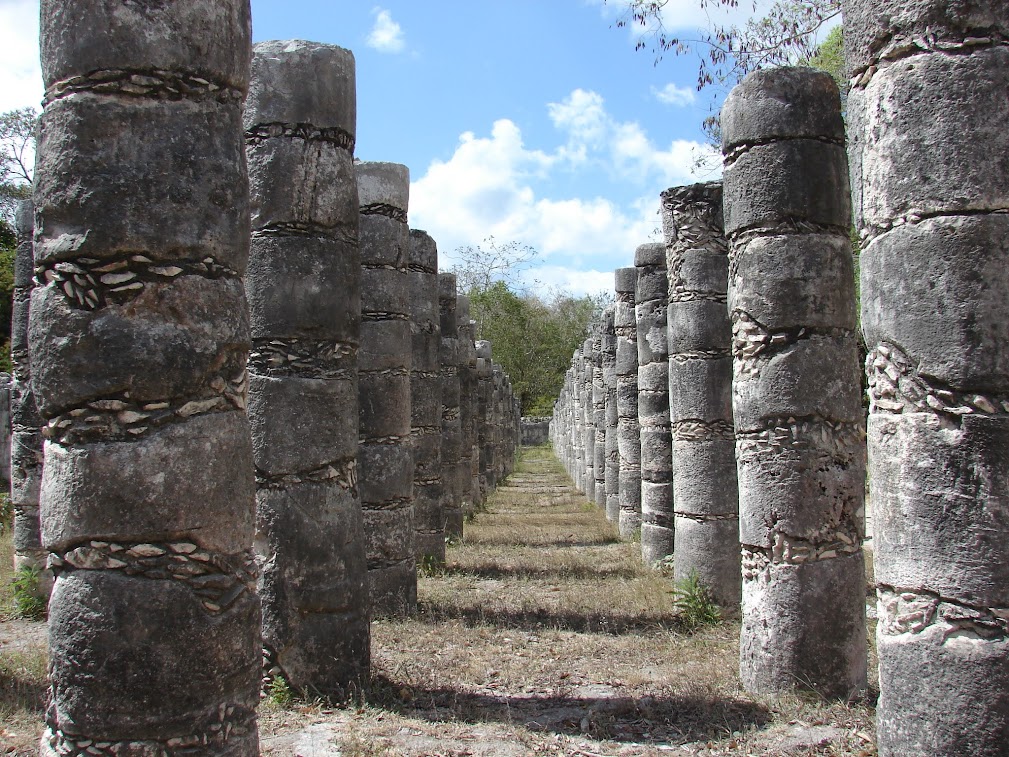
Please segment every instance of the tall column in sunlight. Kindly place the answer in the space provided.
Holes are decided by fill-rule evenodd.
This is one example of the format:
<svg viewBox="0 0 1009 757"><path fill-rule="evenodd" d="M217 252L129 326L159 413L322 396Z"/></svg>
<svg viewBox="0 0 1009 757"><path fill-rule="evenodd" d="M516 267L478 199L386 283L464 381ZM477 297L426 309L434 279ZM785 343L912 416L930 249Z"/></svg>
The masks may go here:
<svg viewBox="0 0 1009 757"><path fill-rule="evenodd" d="M727 307L728 244L722 226L722 184L711 183L672 188L662 193L661 198L668 273L668 306L669 392L675 525L674 579L681 582L695 575L724 613L736 615L741 592L737 486L731 388L732 381L731 330Z"/></svg>
<svg viewBox="0 0 1009 757"><path fill-rule="evenodd" d="M253 554L255 483L246 400L249 325L242 279L249 252L249 202L241 112L249 81L251 22L249 1L138 3L119 0L42 0L41 53L46 96L39 127L34 188L36 286L31 296L29 346L32 384L46 437L40 500L43 545L56 575L48 610L50 702L39 753L46 755L118 754L258 755L256 713L260 684L259 603Z"/></svg>
<svg viewBox="0 0 1009 757"><path fill-rule="evenodd" d="M640 430L641 530L642 558L647 565L652 565L674 554L674 528L668 371L667 326L667 280L664 245L659 243L640 244L635 253L637 276L635 293L637 332L638 367L638 415Z"/></svg>
<svg viewBox="0 0 1009 757"><path fill-rule="evenodd" d="M732 323L733 397L743 570L740 675L745 689L758 694L805 688L824 697L849 697L866 687L865 575L862 551L865 447L850 238L851 219L843 125L837 88L830 75L807 68L782 68L753 73L731 92L722 108L725 231L730 242L728 305Z"/></svg>
<svg viewBox="0 0 1009 757"><path fill-rule="evenodd" d="M477 386L477 414L479 418L477 433L477 445L479 449L479 457L481 498L486 499L493 487L491 467L492 461L491 417L492 389L492 343L486 340L479 340L475 343L477 358L476 368Z"/></svg>
<svg viewBox="0 0 1009 757"><path fill-rule="evenodd" d="M851 168L856 223L861 239L861 296L870 401L868 436L878 614L877 641L879 660L878 742L880 755L1003 755L1009 752L1009 612L1009 348L1009 130L1009 6L1001 0L956 3L928 0L912 3L848 1L844 2L846 58L855 78L848 103Z"/></svg>
<svg viewBox="0 0 1009 757"><path fill-rule="evenodd" d="M440 320L438 298L438 252L436 242L426 233L419 230L410 230L410 318L412 337L411 387L411 432L414 462L413 490L416 558L420 564L443 564L445 559L444 521L442 513L443 482L441 467Z"/></svg>
<svg viewBox="0 0 1009 757"><path fill-rule="evenodd" d="M360 199L361 321L359 371L360 441L358 452L359 480L372 613L385 615L415 612L417 599L413 491L414 465L411 437L411 385L412 339L409 310L411 281L409 275L410 233L407 221L409 190L409 169L404 165L381 162L360 162L354 165Z"/></svg>
<svg viewBox="0 0 1009 757"><path fill-rule="evenodd" d="M457 313L457 290L456 275L442 272L439 276L439 299L441 340L440 355L442 427L441 447L443 490L443 515L445 523L445 535L448 539L461 537L463 532L463 515L458 473L462 439L460 412L459 348Z"/></svg>
<svg viewBox="0 0 1009 757"><path fill-rule="evenodd" d="M606 461L606 391L603 362L603 320L598 320L592 326L592 361L593 365L592 382L592 421L595 432L594 443L593 473L594 477L594 503L605 512L606 502L605 477Z"/></svg>
<svg viewBox="0 0 1009 757"><path fill-rule="evenodd" d="M602 313L602 352L603 380L605 388L605 416L604 457L605 473L604 478L605 500L605 510L607 519L613 523L618 523L620 510L619 491L618 417L616 395L616 347L615 316L614 307L610 306Z"/></svg>
<svg viewBox="0 0 1009 757"><path fill-rule="evenodd" d="M473 453L475 442L475 387L476 351L473 335L473 323L470 318L470 301L467 296L459 295L457 301L458 358L460 393L460 451L457 475L464 518L473 513L479 489L474 490L473 473Z"/></svg>
<svg viewBox="0 0 1009 757"><path fill-rule="evenodd" d="M355 65L352 52L338 47L298 41L270 41L255 45L252 82L245 118L252 205L252 247L246 280L252 325L249 402L257 482L257 557L262 568L263 648L267 680L282 679L295 690L341 697L368 676L370 629L357 463L358 431L358 351L360 324L360 285L358 193L352 164L356 122Z"/></svg>
<svg viewBox="0 0 1009 757"><path fill-rule="evenodd" d="M638 417L638 376L637 329L634 300L638 268L626 267L615 270L616 301L614 307L614 327L617 338L615 367L617 387L616 398L618 421L617 435L618 439L619 474L618 493L619 505L618 526L622 539L633 539L638 535L641 523L640 427Z"/></svg>
<svg viewBox="0 0 1009 757"><path fill-rule="evenodd" d="M595 437L593 394L593 381L594 369L593 338L590 336L583 341L582 348L580 398L582 443L583 454L582 487L586 497L591 502L595 502Z"/></svg>

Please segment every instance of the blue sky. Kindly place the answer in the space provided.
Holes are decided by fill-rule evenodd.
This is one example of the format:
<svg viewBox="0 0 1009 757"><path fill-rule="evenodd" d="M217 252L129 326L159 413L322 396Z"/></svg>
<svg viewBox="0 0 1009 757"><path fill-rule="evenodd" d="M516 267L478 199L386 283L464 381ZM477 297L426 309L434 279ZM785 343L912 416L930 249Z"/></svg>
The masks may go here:
<svg viewBox="0 0 1009 757"><path fill-rule="evenodd" d="M528 285L543 289L558 287L577 293L612 290L612 269L632 264L635 245L656 239L658 195L666 187L717 177L700 125L711 103L711 93L695 93L696 60L668 56L656 66L650 52L633 50L637 34L614 26L623 6L622 0L393 0L375 3L343 0L252 0L254 40L301 38L340 45L354 51L357 64L358 158L406 163L411 173L410 226L428 230L438 243L444 269L451 266L453 250L493 237L500 243L513 241L536 248L540 258L525 275ZM0 0L0 111L39 103L41 92L37 45L38 0ZM670 0L665 26L688 29L706 22L696 0ZM695 162L708 154L709 168L696 171Z"/></svg>

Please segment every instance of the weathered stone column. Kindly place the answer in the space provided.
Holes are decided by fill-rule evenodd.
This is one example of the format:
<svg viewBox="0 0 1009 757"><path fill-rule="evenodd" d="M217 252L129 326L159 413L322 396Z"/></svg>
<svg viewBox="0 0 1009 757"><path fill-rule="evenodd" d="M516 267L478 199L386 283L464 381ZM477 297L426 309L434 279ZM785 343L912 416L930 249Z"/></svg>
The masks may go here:
<svg viewBox="0 0 1009 757"><path fill-rule="evenodd" d="M473 323L470 319L470 302L468 297L459 294L457 301L458 363L460 393L459 413L461 434L460 439L460 454L457 474L462 509L464 518L474 512L478 495L474 493L473 480L473 450L475 443L475 414L476 352L473 336Z"/></svg>
<svg viewBox="0 0 1009 757"><path fill-rule="evenodd" d="M409 170L405 165L380 162L360 162L354 165L360 198L361 228L361 347L359 365L360 429L359 474L372 613L390 615L416 611L417 576L413 495L414 464L411 437L411 385L412 339L409 310L411 281L408 272L410 241L408 222Z"/></svg>
<svg viewBox="0 0 1009 757"><path fill-rule="evenodd" d="M731 331L727 307L728 244L723 231L721 183L709 183L669 189L661 194L668 277L668 307L669 391L675 526L674 579L682 582L694 573L726 615L737 615L741 591L738 504L731 386L732 382Z"/></svg>
<svg viewBox="0 0 1009 757"><path fill-rule="evenodd" d="M604 437L605 465L604 478L606 519L618 524L620 511L619 492L618 410L617 405L616 353L615 310L611 305L602 313L602 354L603 380L605 388L605 433Z"/></svg>
<svg viewBox="0 0 1009 757"><path fill-rule="evenodd" d="M463 515L459 475L459 464L462 441L460 410L459 350L458 327L456 310L457 304L456 279L455 274L441 273L439 277L439 296L441 339L441 349L440 353L442 424L441 454L443 487L443 500L442 505L446 538L461 538L463 531Z"/></svg>
<svg viewBox="0 0 1009 757"><path fill-rule="evenodd" d="M1009 640L1006 633L1009 602L1009 520L1009 353L1006 336L1009 329L1009 131L1009 5L993 0L959 3L924 0L907 3L845 1L846 56L854 78L848 106L851 166L856 222L861 237L862 325L866 343L870 401L868 444L878 609L877 644L879 659L878 747L880 755L1009 755Z"/></svg>
<svg viewBox="0 0 1009 757"><path fill-rule="evenodd" d="M649 566L672 556L674 547L674 527L669 397L666 311L667 285L664 245L659 243L640 244L635 253L637 275L635 295L637 327L638 373L638 415L640 430L641 522L642 559Z"/></svg>
<svg viewBox="0 0 1009 757"><path fill-rule="evenodd" d="M479 448L480 482L481 496L484 500L493 489L492 472L492 433L491 424L492 402L492 346L490 341L480 340L475 343L477 358L476 370L477 382L477 412L480 419L477 431L477 444Z"/></svg>
<svg viewBox="0 0 1009 757"><path fill-rule="evenodd" d="M300 41L269 41L254 46L252 85L245 115L252 207L252 247L246 280L252 324L249 403L257 481L257 556L262 569L263 643L267 682L280 677L297 691L342 697L368 676L370 628L357 463L358 358L361 278L358 244L358 194L352 167L356 114L354 55L343 48Z"/></svg>
<svg viewBox="0 0 1009 757"><path fill-rule="evenodd" d="M36 573L35 588L40 598L48 598L52 584L52 572L47 566L47 553L41 542L39 501L43 456L42 422L30 384L31 377L28 339L30 299L35 284L33 243L34 223L34 205L29 199L19 204L16 218L17 248L15 256L11 340L11 357L13 365L13 379L11 385L11 501L14 512L13 535L14 565L17 570L26 569Z"/></svg>
<svg viewBox="0 0 1009 757"><path fill-rule="evenodd" d="M843 125L836 86L828 74L805 68L781 68L751 74L729 94L722 111L725 229L731 244L728 301L733 327L733 394L743 572L740 676L751 693L804 688L826 697L849 697L866 686L866 647L862 515L865 483L863 431L849 228L851 222Z"/></svg>
<svg viewBox="0 0 1009 757"><path fill-rule="evenodd" d="M641 520L640 427L638 417L638 370L637 329L634 300L637 275L637 267L627 267L615 270L615 283L616 299L614 307L614 329L617 337L615 370L617 384L616 397L618 420L618 439L619 473L618 495L620 510L618 520L619 533L623 539L632 539L639 535Z"/></svg>
<svg viewBox="0 0 1009 757"><path fill-rule="evenodd" d="M241 107L249 82L251 20L248 1L145 3L44 0L41 4L41 57L46 96L40 123L34 188L36 289L32 292L29 333L31 383L47 434L40 498L42 541L56 575L49 606L51 699L40 749L42 755L117 754L256 755L260 669L259 610L253 554L255 483L246 401L249 325L242 281L249 247L248 181L243 148Z"/></svg>
<svg viewBox="0 0 1009 757"><path fill-rule="evenodd" d="M583 341L582 349L580 399L583 460L582 485L587 501L595 502L595 442L596 436L594 422L593 386L594 370L594 359L593 338L589 337Z"/></svg>
<svg viewBox="0 0 1009 757"><path fill-rule="evenodd" d="M442 509L443 483L441 465L441 426L440 319L438 297L438 253L436 243L425 231L410 230L410 270L411 282L410 307L412 338L411 396L414 473L413 483L416 560L422 563L443 564L445 559L445 535Z"/></svg>
<svg viewBox="0 0 1009 757"><path fill-rule="evenodd" d="M592 342L592 424L595 433L593 466L594 484L594 503L605 512L606 504L605 472L606 468L606 389L603 362L603 321L598 321L593 325Z"/></svg>

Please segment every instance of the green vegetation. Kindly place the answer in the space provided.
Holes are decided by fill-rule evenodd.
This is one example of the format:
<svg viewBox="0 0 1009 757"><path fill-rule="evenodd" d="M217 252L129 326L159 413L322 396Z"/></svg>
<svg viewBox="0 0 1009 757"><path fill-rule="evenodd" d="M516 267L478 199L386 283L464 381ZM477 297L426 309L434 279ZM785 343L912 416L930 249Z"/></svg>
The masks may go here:
<svg viewBox="0 0 1009 757"><path fill-rule="evenodd" d="M696 571L692 571L688 577L678 582L674 591L674 606L679 615L680 620L689 631L693 631L704 626L720 624L721 620L721 614L719 608L713 601L706 587L701 583Z"/></svg>
<svg viewBox="0 0 1009 757"><path fill-rule="evenodd" d="M523 289L517 275L538 255L533 248L513 242L500 244L490 237L483 244L459 249L455 254L462 262L454 268L460 293L470 296L471 316L476 323L475 339L491 341L493 358L509 375L523 415L551 415L574 351L586 337L589 326L610 300L604 293L575 297L559 291L545 298Z"/></svg>
<svg viewBox="0 0 1009 757"><path fill-rule="evenodd" d="M40 594L38 589L40 573L38 569L25 566L17 570L11 583L11 588L17 616L25 620L40 621L45 619L47 610L47 604L45 600Z"/></svg>

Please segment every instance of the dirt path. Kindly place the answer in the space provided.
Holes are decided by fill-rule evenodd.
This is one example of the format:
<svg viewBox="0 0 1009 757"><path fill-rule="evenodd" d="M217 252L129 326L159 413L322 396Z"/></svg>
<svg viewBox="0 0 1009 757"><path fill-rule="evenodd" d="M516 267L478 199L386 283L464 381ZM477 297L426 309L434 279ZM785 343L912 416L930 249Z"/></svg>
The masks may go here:
<svg viewBox="0 0 1009 757"><path fill-rule="evenodd" d="M599 510L574 491L556 460L544 448L525 449L518 469L466 529L465 541L449 546L446 570L420 578L420 613L411 619L377 619L373 625L373 678L369 692L351 707L334 708L318 702L280 704L266 700L260 710L262 752L266 755L376 757L380 755L505 757L525 755L873 755L873 711L867 704L820 704L810 698L759 699L741 692L736 673L738 624L730 623L687 634L676 615L670 578L641 567L638 544L621 543ZM30 712L7 742L20 745L8 754L34 754L38 717ZM0 640L28 632L0 622ZM0 649L0 685L5 653Z"/></svg>

